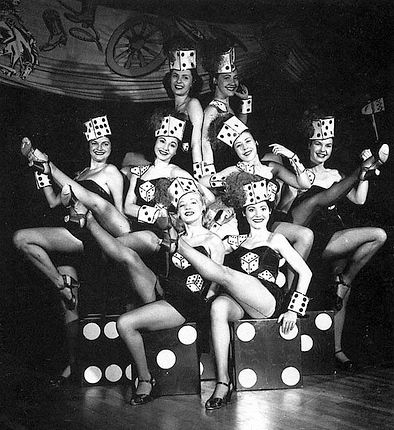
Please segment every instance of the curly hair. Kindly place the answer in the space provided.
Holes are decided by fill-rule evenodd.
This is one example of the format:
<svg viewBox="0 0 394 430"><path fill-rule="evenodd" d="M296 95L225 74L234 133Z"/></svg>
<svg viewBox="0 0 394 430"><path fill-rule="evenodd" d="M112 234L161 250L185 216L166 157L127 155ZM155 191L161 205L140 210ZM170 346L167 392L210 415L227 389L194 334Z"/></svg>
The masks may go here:
<svg viewBox="0 0 394 430"><path fill-rule="evenodd" d="M202 89L203 83L203 81L196 69L190 69L192 76L192 85L189 91L189 96L193 98L193 97L197 97L200 93ZM162 81L164 87L168 96L170 99L174 99L174 95L172 90L171 87L171 78L172 70L170 70L170 71L166 73Z"/></svg>
<svg viewBox="0 0 394 430"><path fill-rule="evenodd" d="M224 115L220 115L213 120L209 125L208 130L208 138L214 151L218 150L219 148L228 147L224 142L217 138L217 136L219 132L223 126L225 121L226 121L235 115L229 113Z"/></svg>
<svg viewBox="0 0 394 430"><path fill-rule="evenodd" d="M320 108L316 105L312 105L311 107L304 111L303 116L300 123L299 129L302 134L308 139L313 136L314 130L312 123L314 120L328 116L327 113Z"/></svg>
<svg viewBox="0 0 394 430"><path fill-rule="evenodd" d="M153 134L161 125L161 123L164 117L171 115L173 117L184 121L187 119L185 115L185 114L177 112L173 109L167 109L159 108L154 110L148 121L148 128L153 131Z"/></svg>

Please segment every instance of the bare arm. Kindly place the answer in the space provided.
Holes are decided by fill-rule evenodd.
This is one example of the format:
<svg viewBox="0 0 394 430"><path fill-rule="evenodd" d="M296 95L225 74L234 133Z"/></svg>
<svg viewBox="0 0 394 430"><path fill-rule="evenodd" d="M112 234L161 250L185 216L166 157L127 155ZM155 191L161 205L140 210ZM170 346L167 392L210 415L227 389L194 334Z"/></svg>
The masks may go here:
<svg viewBox="0 0 394 430"><path fill-rule="evenodd" d="M199 181L200 183L201 184L208 188L216 188L212 185L216 182L219 182L224 180L228 177L227 176L234 172L237 172L238 170L236 166L231 166L226 168L220 172L210 175L203 176Z"/></svg>
<svg viewBox="0 0 394 430"><path fill-rule="evenodd" d="M188 105L188 112L190 120L193 126L191 139L192 157L193 163L200 162L202 161L202 129L204 114L200 102L196 99L191 99Z"/></svg>
<svg viewBox="0 0 394 430"><path fill-rule="evenodd" d="M310 189L311 185L308 174L306 170L298 175L296 175L280 164L272 161L269 165L272 169L273 174L287 184L295 188L300 189Z"/></svg>
<svg viewBox="0 0 394 430"><path fill-rule="evenodd" d="M124 205L124 212L127 216L132 217L137 217L138 215L138 211L139 207L136 203L137 198L135 193L135 189L137 181L137 176L135 175L131 175L129 189L127 193Z"/></svg>
<svg viewBox="0 0 394 430"><path fill-rule="evenodd" d="M203 122L202 129L202 140L201 138L202 146L202 158L205 164L213 164L214 162L213 151L209 140L208 133L209 127L211 123L218 115L217 109L211 106L207 106L204 112Z"/></svg>

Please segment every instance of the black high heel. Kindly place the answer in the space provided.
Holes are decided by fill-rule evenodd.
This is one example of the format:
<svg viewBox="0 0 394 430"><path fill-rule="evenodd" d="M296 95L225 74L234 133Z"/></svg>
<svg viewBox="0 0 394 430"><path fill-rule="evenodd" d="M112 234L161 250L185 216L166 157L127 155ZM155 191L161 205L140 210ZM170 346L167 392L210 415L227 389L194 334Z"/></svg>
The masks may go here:
<svg viewBox="0 0 394 430"><path fill-rule="evenodd" d="M376 153L372 154L372 156L375 160L370 166L366 166L362 167L359 176L359 181L364 181L369 179L376 174L376 170L388 160L389 154L389 146L383 143Z"/></svg>
<svg viewBox="0 0 394 430"><path fill-rule="evenodd" d="M76 197L73 192L71 186L69 186L69 192L65 194L64 190L68 190L64 186L61 193L61 201L64 206L69 210L69 214L64 217L64 222L68 223L69 222L77 223L80 228L84 228L86 224L86 216L88 212L84 205L81 204ZM80 204L79 208L85 208L86 211L82 213L77 211L76 207L78 202Z"/></svg>
<svg viewBox="0 0 394 430"><path fill-rule="evenodd" d="M148 394L141 394L133 393L133 394L129 402L130 406L136 406L145 404L150 402L154 400L154 388L156 384L156 380L153 378L149 379L151 380L146 380L140 379L139 382L143 382L148 383L151 385L151 392Z"/></svg>
<svg viewBox="0 0 394 430"><path fill-rule="evenodd" d="M68 310L75 310L75 309L77 305L77 300L75 294L74 296L73 288L79 288L80 285L81 284L69 275L62 275L63 281L63 287L58 289L61 291L67 288L69 288L71 295L70 299L63 296L62 295L62 299L66 306Z"/></svg>
<svg viewBox="0 0 394 430"><path fill-rule="evenodd" d="M22 140L21 148L21 152L29 161L29 166L41 174L46 174L50 176L51 172L49 164L49 161L45 154L41 153L38 149L34 149L29 138L25 137Z"/></svg>
<svg viewBox="0 0 394 430"><path fill-rule="evenodd" d="M233 390L233 386L231 382L227 383L219 381L216 385L220 384L225 386L229 388L226 394L223 398L218 397L214 397L214 392L212 395L207 401L205 405L206 410L214 410L219 409L226 405L230 403Z"/></svg>
<svg viewBox="0 0 394 430"><path fill-rule="evenodd" d="M343 352L342 349L340 349L334 353L336 367L341 370L349 372L355 371L356 369L356 367L354 363L349 359L342 361L336 356L337 354Z"/></svg>

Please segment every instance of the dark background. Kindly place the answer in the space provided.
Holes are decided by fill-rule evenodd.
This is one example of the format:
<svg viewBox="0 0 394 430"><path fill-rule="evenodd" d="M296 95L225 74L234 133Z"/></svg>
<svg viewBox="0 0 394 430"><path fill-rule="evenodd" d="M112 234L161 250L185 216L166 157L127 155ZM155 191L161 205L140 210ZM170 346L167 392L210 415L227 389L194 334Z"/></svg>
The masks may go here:
<svg viewBox="0 0 394 430"><path fill-rule="evenodd" d="M360 151L365 148L377 148L370 117L361 115L361 109L369 99L384 97L386 111L376 115L381 142L392 143L393 87L392 27L393 11L390 2L342 1L214 1L155 2L148 1L134 1L136 10L153 13L174 14L193 19L209 20L219 23L257 23L282 22L284 27L295 29L316 60L309 75L299 80L290 79L277 62L270 62L269 58L256 69L255 74L243 80L254 97L254 111L249 122L263 151L267 144L277 142L294 149L302 156L305 152L305 141L298 128L304 109L316 104L336 116L336 149L331 164L345 173L356 165ZM43 195L35 189L33 175L19 151L21 138L26 135L56 163L70 174L87 165L88 156L83 135L83 122L95 112L103 111L108 115L113 133L113 162L119 166L124 154L130 150L148 153L153 140L144 123L158 104L143 104L88 101L0 85L0 100L1 154L0 160L1 224L1 290L0 301L3 348L27 365L54 373L60 368L64 336L61 312L57 294L48 282L16 253L12 245L12 235L18 229L33 226L58 225L59 213L48 209ZM393 190L393 155L376 181L372 181L366 206L356 208L349 204L343 208L345 219L357 225L377 225L386 229L390 238L384 248L357 277L349 309L344 341L352 358L357 358L366 365L392 360L393 256L394 205ZM116 313L121 311L128 292L121 276L115 282L113 272L104 277L99 265L82 261L86 311ZM313 287L315 292L326 278L317 277ZM201 101L204 108L209 101L210 95L203 95Z"/></svg>

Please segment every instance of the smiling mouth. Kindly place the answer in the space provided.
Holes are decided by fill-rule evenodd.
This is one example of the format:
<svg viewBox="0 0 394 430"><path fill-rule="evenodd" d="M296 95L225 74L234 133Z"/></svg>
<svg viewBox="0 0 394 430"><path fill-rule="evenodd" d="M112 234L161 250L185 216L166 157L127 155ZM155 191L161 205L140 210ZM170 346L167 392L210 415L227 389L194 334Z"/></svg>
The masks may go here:
<svg viewBox="0 0 394 430"><path fill-rule="evenodd" d="M168 153L167 151L159 150L159 152L160 154L165 156L169 154Z"/></svg>
<svg viewBox="0 0 394 430"><path fill-rule="evenodd" d="M248 150L244 152L243 155L245 156L249 156L251 154L252 150Z"/></svg>
<svg viewBox="0 0 394 430"><path fill-rule="evenodd" d="M190 216L194 214L194 212L192 211L185 211L185 215L188 216Z"/></svg>

